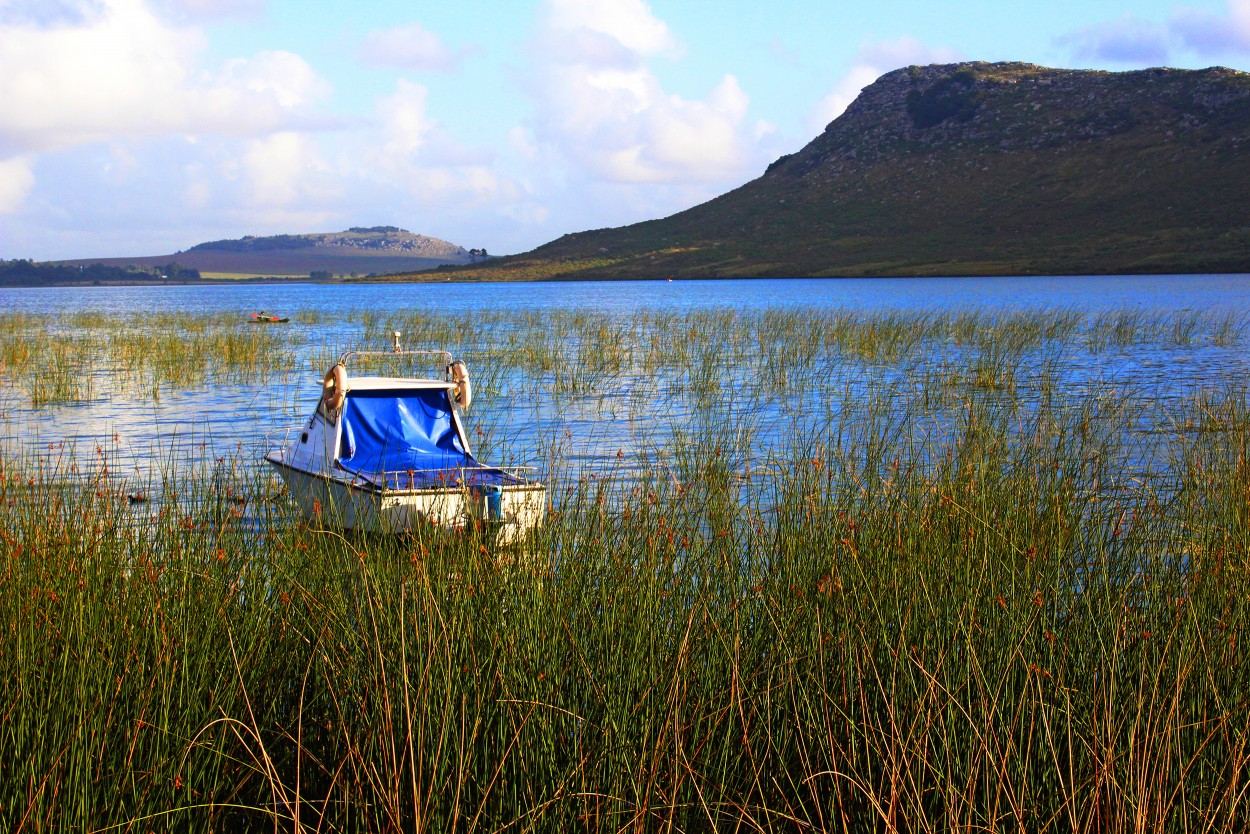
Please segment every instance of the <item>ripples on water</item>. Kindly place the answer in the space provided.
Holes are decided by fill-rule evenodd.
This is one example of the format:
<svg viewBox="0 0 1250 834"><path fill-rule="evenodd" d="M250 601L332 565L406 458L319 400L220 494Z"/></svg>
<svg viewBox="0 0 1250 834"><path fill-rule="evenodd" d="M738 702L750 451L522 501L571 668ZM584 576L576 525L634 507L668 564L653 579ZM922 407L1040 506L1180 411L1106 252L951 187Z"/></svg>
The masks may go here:
<svg viewBox="0 0 1250 834"><path fill-rule="evenodd" d="M1166 462L1170 440L1187 429L1176 416L1205 398L1244 394L1246 321L1250 320L1250 282L1243 276L1138 276L1102 278L842 280L317 286L303 285L0 290L8 381L0 390L0 417L9 453L28 457L103 449L137 491L178 466L259 468L259 458L307 415L319 394L321 375L339 353L357 347L384 348L397 328L409 347L446 348L467 361L474 375L475 401L468 424L480 458L537 468L546 480L568 479L665 464L683 444L712 441L734 448L740 472L784 458L795 435L855 439L865 420L885 420L900 445L939 440L975 410L1020 427L1049 409L1131 410L1104 424L1130 428L1133 436L1115 438L1130 472L1153 474ZM34 404L33 380L55 360L91 378L69 401ZM242 340L260 359L235 356L226 365L211 351L240 349L207 340L219 331ZM290 325L257 326L243 321L256 308L292 315ZM123 337L146 337L147 355L121 360ZM19 355L34 333L45 337L28 368ZM1047 323L1065 323L1047 336L1033 332ZM193 346L185 357L163 337ZM72 346L55 358L51 345Z"/></svg>

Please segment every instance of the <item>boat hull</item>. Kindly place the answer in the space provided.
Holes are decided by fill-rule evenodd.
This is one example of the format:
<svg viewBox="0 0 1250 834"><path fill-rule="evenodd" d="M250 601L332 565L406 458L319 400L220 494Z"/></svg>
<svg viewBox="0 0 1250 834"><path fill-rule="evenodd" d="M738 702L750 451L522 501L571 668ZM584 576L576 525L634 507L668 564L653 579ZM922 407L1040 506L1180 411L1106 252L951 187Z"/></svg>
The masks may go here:
<svg viewBox="0 0 1250 834"><path fill-rule="evenodd" d="M291 496L306 518L335 528L378 533L402 533L430 524L459 529L479 524L490 530L498 545L508 545L518 543L545 518L547 498L545 485L528 483L503 485L496 496L489 496L479 490L463 486L416 489L389 489L320 473L309 472L287 464L276 454L265 458L281 475Z"/></svg>

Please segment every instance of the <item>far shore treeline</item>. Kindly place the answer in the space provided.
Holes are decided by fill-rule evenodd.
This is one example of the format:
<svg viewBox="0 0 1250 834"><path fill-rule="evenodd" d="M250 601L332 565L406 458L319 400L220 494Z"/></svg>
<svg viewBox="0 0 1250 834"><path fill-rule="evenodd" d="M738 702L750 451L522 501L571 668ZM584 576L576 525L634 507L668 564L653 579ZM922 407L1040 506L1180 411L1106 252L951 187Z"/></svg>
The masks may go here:
<svg viewBox="0 0 1250 834"><path fill-rule="evenodd" d="M5 261L0 259L0 286L20 286L129 284L168 281L201 280L200 270L181 266L176 262L155 266L114 266L98 263L86 265L71 265L38 263L28 260L17 259Z"/></svg>

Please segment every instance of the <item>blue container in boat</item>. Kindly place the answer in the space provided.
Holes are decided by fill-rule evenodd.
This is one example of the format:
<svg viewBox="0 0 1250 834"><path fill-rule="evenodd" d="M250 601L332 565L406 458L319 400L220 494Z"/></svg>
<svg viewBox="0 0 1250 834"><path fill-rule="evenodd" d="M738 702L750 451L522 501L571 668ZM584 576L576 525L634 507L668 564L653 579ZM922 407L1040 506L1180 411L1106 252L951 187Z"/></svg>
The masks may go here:
<svg viewBox="0 0 1250 834"><path fill-rule="evenodd" d="M501 485L489 484L483 487L486 504L486 517L490 520L502 520L503 516L502 511L502 489Z"/></svg>

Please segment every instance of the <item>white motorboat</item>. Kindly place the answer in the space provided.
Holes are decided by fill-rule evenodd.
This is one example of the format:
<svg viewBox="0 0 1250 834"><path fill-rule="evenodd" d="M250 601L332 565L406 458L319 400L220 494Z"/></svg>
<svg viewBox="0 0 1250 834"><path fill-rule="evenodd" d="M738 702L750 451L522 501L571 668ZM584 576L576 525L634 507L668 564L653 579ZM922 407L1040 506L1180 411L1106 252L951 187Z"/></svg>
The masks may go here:
<svg viewBox="0 0 1250 834"><path fill-rule="evenodd" d="M330 526L370 532L404 532L426 523L452 527L479 526L489 530L498 545L516 543L545 518L546 488L516 471L479 463L474 457L459 413L472 401L466 366L443 351L400 351L397 332L394 351L345 353L324 377L322 395L310 417L281 449L266 454L266 460L277 469L306 518ZM348 361L367 356L395 356L415 354L437 355L445 360L444 379L349 375Z"/></svg>

